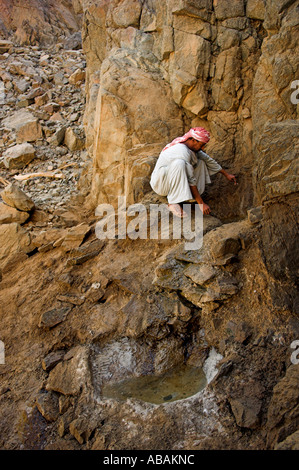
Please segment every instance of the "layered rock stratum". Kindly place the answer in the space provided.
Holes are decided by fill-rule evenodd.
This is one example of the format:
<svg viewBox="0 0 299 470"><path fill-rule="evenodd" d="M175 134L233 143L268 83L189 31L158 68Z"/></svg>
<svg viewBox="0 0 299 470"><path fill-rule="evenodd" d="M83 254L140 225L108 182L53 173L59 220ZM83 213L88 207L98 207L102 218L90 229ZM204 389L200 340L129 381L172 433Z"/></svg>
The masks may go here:
<svg viewBox="0 0 299 470"><path fill-rule="evenodd" d="M0 443L2 449L181 449L298 449L298 344L299 340L298 301L298 45L299 1L279 0L165 0L81 0L59 2L32 2L0 1L1 156L0 253L0 338L1 342ZM117 208L118 196L125 197L127 205L142 203L146 209L166 201L152 192L148 179L161 149L174 138L196 125L207 127L212 137L206 151L239 180L237 188L217 174L204 195L213 215L203 217L203 247L187 251L181 239L118 238L101 240L97 237L98 206L105 203ZM205 389L189 398L154 405L133 397L123 400L103 396L104 386L132 377L158 376L183 365L204 368L208 380Z"/></svg>

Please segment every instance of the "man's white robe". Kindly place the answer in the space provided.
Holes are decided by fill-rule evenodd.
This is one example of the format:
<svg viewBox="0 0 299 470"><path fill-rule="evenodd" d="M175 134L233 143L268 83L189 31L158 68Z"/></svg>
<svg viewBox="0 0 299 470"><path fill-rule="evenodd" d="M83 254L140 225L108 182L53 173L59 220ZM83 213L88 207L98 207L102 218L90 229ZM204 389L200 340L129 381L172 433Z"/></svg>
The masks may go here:
<svg viewBox="0 0 299 470"><path fill-rule="evenodd" d="M222 168L214 159L201 150L196 153L191 150L183 143L178 143L161 152L157 161L151 177L150 184L153 190L158 194L162 196L167 196L168 204L173 204L194 199L189 186L197 186L200 195L204 192L206 184L211 183L210 176L220 171Z"/></svg>

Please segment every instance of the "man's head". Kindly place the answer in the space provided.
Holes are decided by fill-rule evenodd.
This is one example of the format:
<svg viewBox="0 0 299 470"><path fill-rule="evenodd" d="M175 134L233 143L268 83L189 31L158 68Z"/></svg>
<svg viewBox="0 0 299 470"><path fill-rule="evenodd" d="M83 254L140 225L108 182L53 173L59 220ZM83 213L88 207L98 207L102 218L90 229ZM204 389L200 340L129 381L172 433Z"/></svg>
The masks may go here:
<svg viewBox="0 0 299 470"><path fill-rule="evenodd" d="M204 150L206 143L200 141L195 139L194 137L191 137L185 141L184 144L188 146L189 149L195 152L197 152L200 150Z"/></svg>
<svg viewBox="0 0 299 470"><path fill-rule="evenodd" d="M210 138L210 134L205 128L201 127L192 128L184 135L175 139L162 150L165 150L174 145L178 143L183 143L187 145L190 149L196 152L203 148L205 144L209 142Z"/></svg>

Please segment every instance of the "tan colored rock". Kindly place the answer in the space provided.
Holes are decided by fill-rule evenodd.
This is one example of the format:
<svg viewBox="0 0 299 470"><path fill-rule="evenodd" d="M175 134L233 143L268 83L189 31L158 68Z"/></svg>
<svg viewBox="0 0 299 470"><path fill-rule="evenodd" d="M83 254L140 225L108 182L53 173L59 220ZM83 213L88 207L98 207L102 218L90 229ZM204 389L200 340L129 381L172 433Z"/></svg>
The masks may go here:
<svg viewBox="0 0 299 470"><path fill-rule="evenodd" d="M206 265L192 265L184 271L184 275L191 278L196 284L202 285L216 276L217 272L212 266Z"/></svg>
<svg viewBox="0 0 299 470"><path fill-rule="evenodd" d="M92 420L93 422L92 416L91 416L87 418L85 417L80 417L72 421L69 426L69 430L71 434L75 437L77 441L81 444L88 441L96 425L95 421L93 424Z"/></svg>
<svg viewBox="0 0 299 470"><path fill-rule="evenodd" d="M277 450L299 450L299 431L297 431L292 434L288 436L285 440L275 445L274 449Z"/></svg>
<svg viewBox="0 0 299 470"><path fill-rule="evenodd" d="M12 51L13 45L12 41L8 40L5 40L1 39L0 42L0 54L1 54Z"/></svg>
<svg viewBox="0 0 299 470"><path fill-rule="evenodd" d="M176 15L184 15L202 19L207 21L208 17L208 13L207 10L212 10L212 0L199 0L196 2L191 2L188 0L173 0L170 5L172 13Z"/></svg>
<svg viewBox="0 0 299 470"><path fill-rule="evenodd" d="M64 395L78 395L83 385L88 385L89 377L89 371L85 347L78 347L74 353L74 355L71 359L58 363L50 372L47 384L45 389L58 392Z"/></svg>
<svg viewBox="0 0 299 470"><path fill-rule="evenodd" d="M0 193L1 197L6 204L19 210L28 212L32 211L35 207L35 205L31 198L15 184L11 183Z"/></svg>
<svg viewBox="0 0 299 470"><path fill-rule="evenodd" d="M35 152L35 148L30 144L26 142L16 145L7 149L2 155L4 164L8 169L19 169L23 168L31 162L36 156Z"/></svg>
<svg viewBox="0 0 299 470"><path fill-rule="evenodd" d="M43 108L46 113L52 114L60 109L60 105L59 104L54 102L49 102L51 103L47 103Z"/></svg>
<svg viewBox="0 0 299 470"><path fill-rule="evenodd" d="M59 308L55 308L51 310L45 312L41 315L38 327L48 329L52 328L61 323L66 319L68 315L71 310L71 307L63 307Z"/></svg>
<svg viewBox="0 0 299 470"><path fill-rule="evenodd" d="M257 193L261 201L268 200L275 197L297 192L299 188L299 179L298 152L299 148L297 140L299 125L297 120L287 120L277 123L270 123L266 125L258 143L259 155L262 156L257 162L255 175L256 174Z"/></svg>
<svg viewBox="0 0 299 470"><path fill-rule="evenodd" d="M10 259L15 255L22 254L27 253L31 250L31 241L29 233L17 223L15 222L13 223L0 225L0 268L4 267Z"/></svg>
<svg viewBox="0 0 299 470"><path fill-rule="evenodd" d="M103 69L103 87L99 92L96 110L97 119L94 124L97 131L94 146L94 160L96 164L92 192L95 200L101 197L116 204L118 195L125 195L131 198L132 192L130 169L128 163L127 150L137 145L144 146L149 142L156 143L163 139L168 140L170 131L172 136L181 131L181 124L177 107L170 100L170 89L163 82L159 83L152 74L143 71L137 67L126 64L126 56L120 58L120 65L111 60L107 60ZM148 107L148 96L151 96L151 100L156 106Z"/></svg>
<svg viewBox="0 0 299 470"><path fill-rule="evenodd" d="M238 47L235 46L220 53L217 58L216 63L216 68L215 77L212 86L212 95L215 102L219 109L230 112L236 110L239 105L239 101L242 95L241 83L242 85L240 68L241 60L240 51Z"/></svg>
<svg viewBox="0 0 299 470"><path fill-rule="evenodd" d="M72 249L79 247L83 241L86 235L90 232L91 228L88 224L82 223L80 224L75 226L69 229L65 235L63 240L62 245L65 249L69 251Z"/></svg>
<svg viewBox="0 0 299 470"><path fill-rule="evenodd" d="M117 26L125 27L134 26L139 26L139 20L141 12L141 3L137 0L125 0L119 4L113 11L113 20Z"/></svg>
<svg viewBox="0 0 299 470"><path fill-rule="evenodd" d="M85 70L79 69L77 69L69 78L69 82L70 84L78 86L82 84L85 80Z"/></svg>
<svg viewBox="0 0 299 470"><path fill-rule="evenodd" d="M272 397L269 405L267 417L268 445L277 446L278 442L282 441L297 431L296 417L298 421L298 402L299 384L298 365L292 363L288 368L285 375L277 384L274 388Z"/></svg>
<svg viewBox="0 0 299 470"><path fill-rule="evenodd" d="M52 422L56 420L58 418L59 414L59 407L58 398L57 394L50 392L40 392L36 400L36 404L38 409L42 415L48 422Z"/></svg>
<svg viewBox="0 0 299 470"><path fill-rule="evenodd" d="M220 20L223 20L227 18L239 17L244 16L245 13L244 8L244 0L230 0L229 2L225 2L221 0L213 0L214 9L215 9L216 18Z"/></svg>
<svg viewBox="0 0 299 470"><path fill-rule="evenodd" d="M21 225L27 221L30 216L30 214L26 212L22 211L20 211L6 204L0 203L0 224L7 224L15 222L21 224Z"/></svg>
<svg viewBox="0 0 299 470"><path fill-rule="evenodd" d="M45 105L49 100L49 96L48 93L44 93L43 95L36 97L34 101L35 101L35 105L38 107Z"/></svg>
<svg viewBox="0 0 299 470"><path fill-rule="evenodd" d="M257 427L260 421L259 415L260 415L262 405L261 401L254 397L243 397L245 398L231 399L230 404L237 423L239 427L253 429Z"/></svg>
<svg viewBox="0 0 299 470"><path fill-rule="evenodd" d="M42 138L42 129L38 119L32 115L33 114L26 110L19 110L21 111L16 111L13 115L3 120L4 126L16 132L16 139L17 143L28 142L33 142L41 138Z"/></svg>
<svg viewBox="0 0 299 470"><path fill-rule="evenodd" d="M256 19L263 20L265 16L265 4L264 0L247 0L246 11L246 16L250 18Z"/></svg>
<svg viewBox="0 0 299 470"><path fill-rule="evenodd" d="M208 110L208 100L205 92L203 83L197 81L197 84L188 91L187 95L181 105L186 109L190 111L197 116L201 116L206 114Z"/></svg>
<svg viewBox="0 0 299 470"><path fill-rule="evenodd" d="M24 5L6 0L1 0L0 4L2 25L8 31L12 31L14 39L20 44L56 44L63 34L70 33L76 31L80 28L80 18L76 15L72 6L72 2L66 2L62 5L60 1L55 1L50 4L43 0L37 0L30 3L30 7L24 9Z"/></svg>
<svg viewBox="0 0 299 470"><path fill-rule="evenodd" d="M72 151L80 150L84 147L85 143L84 139L80 137L79 133L74 129L69 127L65 131L64 138L64 142L67 147Z"/></svg>

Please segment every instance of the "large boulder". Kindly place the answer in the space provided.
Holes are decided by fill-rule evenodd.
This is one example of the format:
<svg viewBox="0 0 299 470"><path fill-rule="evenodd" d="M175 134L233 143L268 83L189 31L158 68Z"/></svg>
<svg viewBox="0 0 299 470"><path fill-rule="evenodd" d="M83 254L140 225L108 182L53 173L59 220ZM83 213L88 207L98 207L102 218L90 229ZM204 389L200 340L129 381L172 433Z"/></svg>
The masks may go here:
<svg viewBox="0 0 299 470"><path fill-rule="evenodd" d="M11 169L21 169L31 162L35 157L35 151L34 147L30 144L26 142L27 143L18 144L14 146L9 148L4 152L2 156L3 158L3 162L6 168Z"/></svg>
<svg viewBox="0 0 299 470"><path fill-rule="evenodd" d="M16 255L20 255L20 260L22 254L25 254L31 251L31 240L30 235L21 225L16 222L6 224L0 224L0 268L5 267L8 263L10 259Z"/></svg>
<svg viewBox="0 0 299 470"><path fill-rule="evenodd" d="M8 117L3 120L3 125L7 128L15 132L16 138L17 143L28 142L34 142L43 137L42 128L39 122L39 119L35 117L32 113L27 110L22 109L13 113L13 115Z"/></svg>
<svg viewBox="0 0 299 470"><path fill-rule="evenodd" d="M1 191L0 195L3 201L8 205L12 207L21 211L30 212L35 208L35 204L31 198L21 189L16 185L11 183L2 191Z"/></svg>

